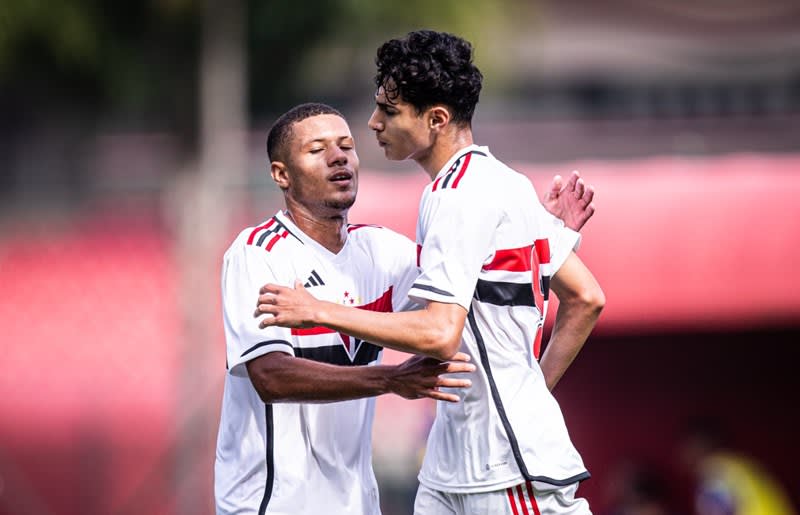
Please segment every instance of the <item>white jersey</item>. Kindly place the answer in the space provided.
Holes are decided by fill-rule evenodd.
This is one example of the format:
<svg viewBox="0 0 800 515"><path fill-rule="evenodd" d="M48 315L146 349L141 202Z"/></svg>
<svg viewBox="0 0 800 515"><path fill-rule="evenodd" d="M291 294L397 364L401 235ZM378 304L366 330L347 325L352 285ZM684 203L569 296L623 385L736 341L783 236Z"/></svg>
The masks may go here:
<svg viewBox="0 0 800 515"><path fill-rule="evenodd" d="M259 288L268 282L293 287L295 279L303 280L310 293L320 299L383 312L409 308L407 292L417 273L414 258L414 243L399 234L380 227L351 225L345 247L335 255L304 234L280 211L263 225L242 231L225 254L222 275L222 291L228 372L226 376L215 464L215 495L218 514L356 514L377 515L380 511L377 487L372 468L371 443L374 398L319 404L291 403L264 404L248 378L245 362L270 352L282 352L304 358L343 366L374 365L380 360L382 348L324 328L294 329L274 327L259 329L254 314Z"/></svg>
<svg viewBox="0 0 800 515"><path fill-rule="evenodd" d="M471 355L476 368L471 388L453 391L463 399L458 403L439 402L419 480L427 487L446 492L461 493L487 492L534 480L560 486L590 477L571 442L559 406L547 388L538 361L539 344L549 288L549 280L578 242L579 236L543 208L530 181L494 158L486 147L470 146L453 156L422 195L417 228L417 255L421 274L408 294L414 299L459 304L469 311L460 350Z"/></svg>

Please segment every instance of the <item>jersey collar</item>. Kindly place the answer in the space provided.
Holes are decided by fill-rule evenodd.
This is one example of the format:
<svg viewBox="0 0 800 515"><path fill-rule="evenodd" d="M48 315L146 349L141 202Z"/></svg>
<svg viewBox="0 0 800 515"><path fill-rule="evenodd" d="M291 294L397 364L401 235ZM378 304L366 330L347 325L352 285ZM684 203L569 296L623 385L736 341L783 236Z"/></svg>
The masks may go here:
<svg viewBox="0 0 800 515"><path fill-rule="evenodd" d="M468 153L475 151L480 151L489 155L488 147L473 144L466 147L462 148L455 152L447 162L440 170L434 178L434 181L448 173L451 168L456 161Z"/></svg>

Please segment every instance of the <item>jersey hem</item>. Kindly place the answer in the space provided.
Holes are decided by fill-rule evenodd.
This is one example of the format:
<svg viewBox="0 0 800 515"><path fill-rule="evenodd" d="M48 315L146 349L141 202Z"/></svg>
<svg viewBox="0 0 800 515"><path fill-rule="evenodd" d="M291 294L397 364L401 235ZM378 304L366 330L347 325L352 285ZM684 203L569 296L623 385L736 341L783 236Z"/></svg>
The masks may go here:
<svg viewBox="0 0 800 515"><path fill-rule="evenodd" d="M527 478L521 475L511 478L489 483L481 483L466 485L456 485L440 483L418 476L418 481L428 488L443 492L460 494L467 493L483 493L501 490L513 486L529 481L539 482L561 487L589 479L591 475L586 469L583 472L564 479L557 479L544 476L532 476Z"/></svg>

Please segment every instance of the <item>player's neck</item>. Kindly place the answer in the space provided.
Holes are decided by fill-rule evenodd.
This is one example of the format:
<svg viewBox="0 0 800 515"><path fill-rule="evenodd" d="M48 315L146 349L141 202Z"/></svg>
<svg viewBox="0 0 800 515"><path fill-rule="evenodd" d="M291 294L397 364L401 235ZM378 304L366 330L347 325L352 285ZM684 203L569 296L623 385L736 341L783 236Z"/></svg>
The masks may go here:
<svg viewBox="0 0 800 515"><path fill-rule="evenodd" d="M431 148L431 152L426 155L425 158L416 161L425 171L432 181L434 180L443 167L454 155L458 151L473 144L472 130L470 126L460 127L453 126L451 130L437 136L435 142Z"/></svg>
<svg viewBox="0 0 800 515"><path fill-rule="evenodd" d="M305 234L331 252L336 254L344 247L347 237L347 212L346 210L338 215L328 216L317 216L307 210L295 208L287 208L286 214L299 229Z"/></svg>

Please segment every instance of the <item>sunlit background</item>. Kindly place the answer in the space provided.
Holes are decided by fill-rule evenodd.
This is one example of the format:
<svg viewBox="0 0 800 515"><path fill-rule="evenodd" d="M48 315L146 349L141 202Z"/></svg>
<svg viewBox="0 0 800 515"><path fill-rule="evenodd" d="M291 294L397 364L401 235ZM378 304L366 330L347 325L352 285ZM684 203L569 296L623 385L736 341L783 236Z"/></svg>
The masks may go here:
<svg viewBox="0 0 800 515"><path fill-rule="evenodd" d="M599 515L612 515L639 496L673 514L692 514L692 476L681 455L686 425L700 416L724 428L732 449L759 462L799 505L800 416L798 412L800 337L800 4L793 0L457 0L386 2L355 0L258 1L128 0L118 2L9 0L0 3L0 507L0 514L212 514L214 449L226 361L218 288L222 252L241 228L257 224L282 206L282 197L267 175L265 136L276 116L300 101L325 101L349 117L362 162L360 196L349 221L384 224L413 237L417 203L426 178L412 163L386 163L365 124L373 102L374 49L384 40L422 27L454 32L472 41L486 82L474 123L475 139L531 178L541 193L554 175L578 169L596 190L597 213L585 229L580 254L603 286L609 302L596 330L556 391L573 438L593 476L579 488ZM380 397L372 445L385 515L409 514L426 433L435 409L430 402ZM386 352L386 362L400 361L400 354Z"/></svg>

